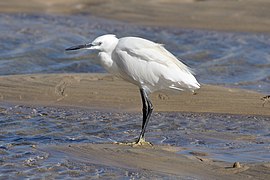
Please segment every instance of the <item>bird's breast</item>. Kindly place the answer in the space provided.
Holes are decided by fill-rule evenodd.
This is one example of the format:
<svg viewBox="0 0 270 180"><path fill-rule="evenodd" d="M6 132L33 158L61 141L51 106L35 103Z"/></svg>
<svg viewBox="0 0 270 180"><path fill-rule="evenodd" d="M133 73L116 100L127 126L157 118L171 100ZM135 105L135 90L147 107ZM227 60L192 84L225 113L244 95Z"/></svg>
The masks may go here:
<svg viewBox="0 0 270 180"><path fill-rule="evenodd" d="M115 68L114 61L112 59L110 54L104 52L100 52L98 55L99 59L100 59L100 63L102 66L103 67L110 73L114 74L118 71L117 68L116 66Z"/></svg>
<svg viewBox="0 0 270 180"><path fill-rule="evenodd" d="M134 56L131 56L127 53L123 52L114 56L115 55L112 56L113 60L116 64L121 77L122 78L127 81L132 83L140 87L147 86L155 86L157 83L159 79L159 72L155 70L155 68L152 64L152 62L149 62L141 59Z"/></svg>

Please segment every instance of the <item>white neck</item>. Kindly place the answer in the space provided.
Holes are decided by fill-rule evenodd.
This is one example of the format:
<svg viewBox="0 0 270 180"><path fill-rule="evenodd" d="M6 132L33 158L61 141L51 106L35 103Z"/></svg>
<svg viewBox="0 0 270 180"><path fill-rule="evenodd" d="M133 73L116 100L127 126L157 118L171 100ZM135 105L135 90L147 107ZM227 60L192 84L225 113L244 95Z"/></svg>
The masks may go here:
<svg viewBox="0 0 270 180"><path fill-rule="evenodd" d="M99 54L97 55L99 56L101 65L109 72L115 74L117 72L117 68L114 61L112 59L112 54L116 47L119 41L116 37L112 37L109 41L106 42L100 50Z"/></svg>
<svg viewBox="0 0 270 180"><path fill-rule="evenodd" d="M101 65L105 68L108 72L113 73L112 67L113 65L113 60L111 58L111 54L109 54L105 52L99 52L98 56L100 60Z"/></svg>

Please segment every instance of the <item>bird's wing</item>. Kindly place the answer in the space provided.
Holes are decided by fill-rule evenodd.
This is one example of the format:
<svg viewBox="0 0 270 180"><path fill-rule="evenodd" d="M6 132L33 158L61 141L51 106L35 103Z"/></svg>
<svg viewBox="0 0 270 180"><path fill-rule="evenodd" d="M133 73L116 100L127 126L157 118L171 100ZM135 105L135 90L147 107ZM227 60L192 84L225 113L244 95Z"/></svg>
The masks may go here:
<svg viewBox="0 0 270 180"><path fill-rule="evenodd" d="M165 49L162 45L146 40L138 38L123 38L123 41L120 41L112 54L112 58L118 67L119 73L123 79L128 81L137 85L145 85L152 91L167 88L180 90L187 89L191 89L191 90L199 88L200 85L192 74L192 72L186 65L181 62L173 55Z"/></svg>
<svg viewBox="0 0 270 180"><path fill-rule="evenodd" d="M150 41L139 38L133 38L135 39L128 38L129 41L125 40L122 43L121 40L119 44L116 48L116 52L115 53L120 55L122 53L126 53L133 57L136 57L136 59L140 59L146 61L153 61L160 64L167 66L175 66L175 65L183 71L188 73L192 73L192 70L180 61L172 54L168 51L160 44L155 43Z"/></svg>

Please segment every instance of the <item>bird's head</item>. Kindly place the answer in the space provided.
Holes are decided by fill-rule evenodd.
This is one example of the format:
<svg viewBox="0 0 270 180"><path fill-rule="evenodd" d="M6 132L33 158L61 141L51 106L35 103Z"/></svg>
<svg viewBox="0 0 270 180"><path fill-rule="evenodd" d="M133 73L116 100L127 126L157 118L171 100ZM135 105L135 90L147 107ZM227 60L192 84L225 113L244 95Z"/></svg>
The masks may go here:
<svg viewBox="0 0 270 180"><path fill-rule="evenodd" d="M118 42L118 38L114 35L112 34L108 34L106 35L100 36L96 38L93 42L80 45L76 45L66 49L66 51L77 50L81 49L85 49L96 50L106 52L112 52L115 47L116 46Z"/></svg>

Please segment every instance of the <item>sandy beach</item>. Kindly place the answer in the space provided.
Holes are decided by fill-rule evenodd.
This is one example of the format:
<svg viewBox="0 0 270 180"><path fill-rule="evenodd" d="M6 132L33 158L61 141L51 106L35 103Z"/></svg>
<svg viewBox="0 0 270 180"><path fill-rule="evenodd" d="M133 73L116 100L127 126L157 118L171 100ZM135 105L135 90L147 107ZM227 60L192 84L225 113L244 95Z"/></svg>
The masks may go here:
<svg viewBox="0 0 270 180"><path fill-rule="evenodd" d="M43 13L64 15L84 13L95 16L143 25L164 26L183 28L194 28L212 30L270 33L270 2L266 0L253 1L249 0L230 0L226 1L216 0L184 0L180 1L172 0L144 1L132 1L74 0L50 0L46 1L34 0L24 1L20 0L0 1L0 13ZM0 97L1 103L6 103L36 106L67 107L72 107L110 112L141 112L141 103L138 88L109 74L33 74L29 75L18 75L0 76ZM41 150L49 153L52 158L60 154L72 157L69 161L82 163L87 167L89 163L125 168L134 170L138 169L167 175L173 178L191 177L197 179L270 179L270 162L260 163L246 163L234 168L232 163L216 161L199 154L186 156L178 153L183 148L172 146L135 147L112 144L81 144L72 145L61 145L39 146ZM265 94L247 90L203 84L201 88L194 95L190 92L177 93L164 91L155 93L151 95L156 112L183 112L227 114L270 116L270 102L265 102L261 99Z"/></svg>
<svg viewBox="0 0 270 180"><path fill-rule="evenodd" d="M135 86L111 75L107 74L42 74L40 75L24 75L4 76L0 77L0 97L2 101L9 102L22 103L41 105L81 107L102 110L141 112L141 101L138 88ZM155 106L155 111L162 112L200 112L223 113L249 115L270 115L270 103L265 102L264 108L261 98L266 95L251 91L210 85L204 85L194 94L190 92L170 92L166 91L153 93L151 97Z"/></svg>

